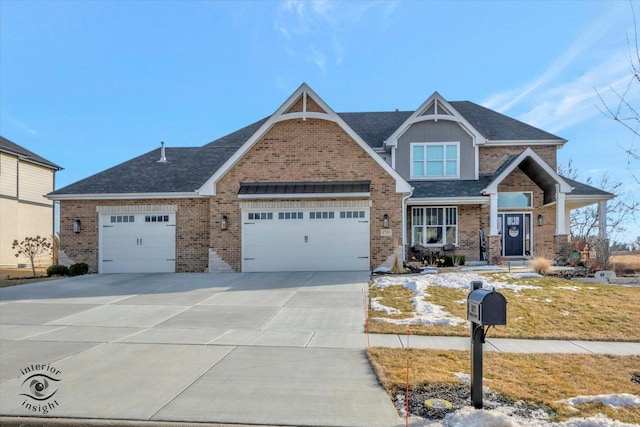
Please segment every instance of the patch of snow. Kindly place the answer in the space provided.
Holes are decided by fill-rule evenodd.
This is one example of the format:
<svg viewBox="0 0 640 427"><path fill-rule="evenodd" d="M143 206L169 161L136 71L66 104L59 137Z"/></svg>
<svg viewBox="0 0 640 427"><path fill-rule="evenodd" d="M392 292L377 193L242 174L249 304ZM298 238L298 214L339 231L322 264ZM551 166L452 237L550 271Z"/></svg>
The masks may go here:
<svg viewBox="0 0 640 427"><path fill-rule="evenodd" d="M546 303L547 303L547 304L552 302L553 301L549 298L547 298L543 301Z"/></svg>
<svg viewBox="0 0 640 427"><path fill-rule="evenodd" d="M532 272L523 272L519 273L514 273L513 272L512 277L517 278L536 277L541 277L543 276L538 273Z"/></svg>
<svg viewBox="0 0 640 427"><path fill-rule="evenodd" d="M637 425L624 423L616 420L612 420L601 414L587 418L573 418L563 422L550 422L544 419L526 419L521 417L508 415L498 409L488 410L477 410L469 405L457 411L449 414L441 421L424 420L424 424L411 423L411 426L450 427L485 427L489 426L494 427L637 427Z"/></svg>
<svg viewBox="0 0 640 427"><path fill-rule="evenodd" d="M376 274L384 274L389 273L391 272L391 268L383 266L382 266L373 270L373 273Z"/></svg>
<svg viewBox="0 0 640 427"><path fill-rule="evenodd" d="M611 394L587 396L577 396L572 398L560 400L570 405L578 405L588 403L599 403L613 407L640 407L640 397L626 393L620 394Z"/></svg>
<svg viewBox="0 0 640 427"><path fill-rule="evenodd" d="M490 279L479 274L455 272L457 273L443 273L435 275L411 275L393 276L395 275L377 277L373 279L374 285L384 289L390 286L401 286L414 292L415 296L410 300L415 308L412 317L401 319L389 319L382 317L373 318L374 321L382 321L399 325L432 325L455 326L466 323L466 320L452 315L444 310L438 305L425 301L425 297L429 297L427 290L429 286L433 286L464 290L469 290L471 281L483 281L484 288L509 289L517 292L524 289L538 289L538 286L510 284L506 282ZM387 311L380 305L381 311Z"/></svg>
<svg viewBox="0 0 640 427"><path fill-rule="evenodd" d="M384 305L380 303L381 297L376 297L378 298L372 298L370 302L371 304L371 308L376 311L380 311L390 315L401 314L401 311L393 307L391 307Z"/></svg>
<svg viewBox="0 0 640 427"><path fill-rule="evenodd" d="M577 286L557 286L556 289L568 290L575 291L580 291L581 288Z"/></svg>
<svg viewBox="0 0 640 427"><path fill-rule="evenodd" d="M570 312L568 311L563 311L562 310L561 315L566 316L570 315Z"/></svg>
<svg viewBox="0 0 640 427"><path fill-rule="evenodd" d="M461 383L466 385L470 385L470 375L465 373L457 372L455 373L452 374L461 382Z"/></svg>

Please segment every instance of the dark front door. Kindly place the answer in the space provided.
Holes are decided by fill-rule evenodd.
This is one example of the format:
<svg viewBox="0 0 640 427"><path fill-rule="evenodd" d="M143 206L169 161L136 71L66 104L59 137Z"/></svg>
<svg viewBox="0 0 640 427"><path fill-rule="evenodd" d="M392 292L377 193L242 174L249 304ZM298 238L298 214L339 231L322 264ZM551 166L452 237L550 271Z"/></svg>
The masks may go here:
<svg viewBox="0 0 640 427"><path fill-rule="evenodd" d="M504 256L524 256L524 214L505 214L504 217L503 233L504 245Z"/></svg>

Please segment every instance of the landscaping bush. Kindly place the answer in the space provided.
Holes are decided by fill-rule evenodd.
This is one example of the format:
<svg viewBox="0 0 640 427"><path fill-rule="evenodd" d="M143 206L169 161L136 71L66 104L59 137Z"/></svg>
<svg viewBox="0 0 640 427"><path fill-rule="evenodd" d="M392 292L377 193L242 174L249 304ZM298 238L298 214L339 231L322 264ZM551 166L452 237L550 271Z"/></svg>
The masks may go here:
<svg viewBox="0 0 640 427"><path fill-rule="evenodd" d="M531 266L536 273L543 275L548 274L551 269L551 261L547 257L541 256L535 256L533 260L531 260Z"/></svg>
<svg viewBox="0 0 640 427"><path fill-rule="evenodd" d="M67 266L61 265L53 265L49 267L48 267L46 271L47 276L59 275L63 276L64 275L69 275L69 269Z"/></svg>
<svg viewBox="0 0 640 427"><path fill-rule="evenodd" d="M83 275L88 273L89 269L89 267L87 263L81 262L82 263L77 263L70 266L69 269L69 274L72 276Z"/></svg>

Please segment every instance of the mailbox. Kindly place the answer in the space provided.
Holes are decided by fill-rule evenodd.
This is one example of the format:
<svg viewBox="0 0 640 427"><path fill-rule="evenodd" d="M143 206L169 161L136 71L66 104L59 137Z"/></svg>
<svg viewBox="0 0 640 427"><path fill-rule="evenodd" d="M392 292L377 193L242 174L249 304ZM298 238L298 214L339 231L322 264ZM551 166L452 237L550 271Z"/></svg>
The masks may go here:
<svg viewBox="0 0 640 427"><path fill-rule="evenodd" d="M468 310L467 315L468 320L482 326L499 325L506 325L506 307L507 303L505 297L494 290L482 289L475 289L468 295L467 306Z"/></svg>

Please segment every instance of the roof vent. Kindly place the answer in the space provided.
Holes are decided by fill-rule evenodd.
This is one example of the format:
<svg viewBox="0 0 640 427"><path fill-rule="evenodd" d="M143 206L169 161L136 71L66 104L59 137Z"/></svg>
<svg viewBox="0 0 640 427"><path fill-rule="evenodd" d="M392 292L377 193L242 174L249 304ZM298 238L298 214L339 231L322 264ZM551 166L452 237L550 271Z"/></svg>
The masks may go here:
<svg viewBox="0 0 640 427"><path fill-rule="evenodd" d="M161 156L159 160L157 162L163 163L167 162L166 157L164 143L162 140L161 144L161 148L160 150Z"/></svg>

